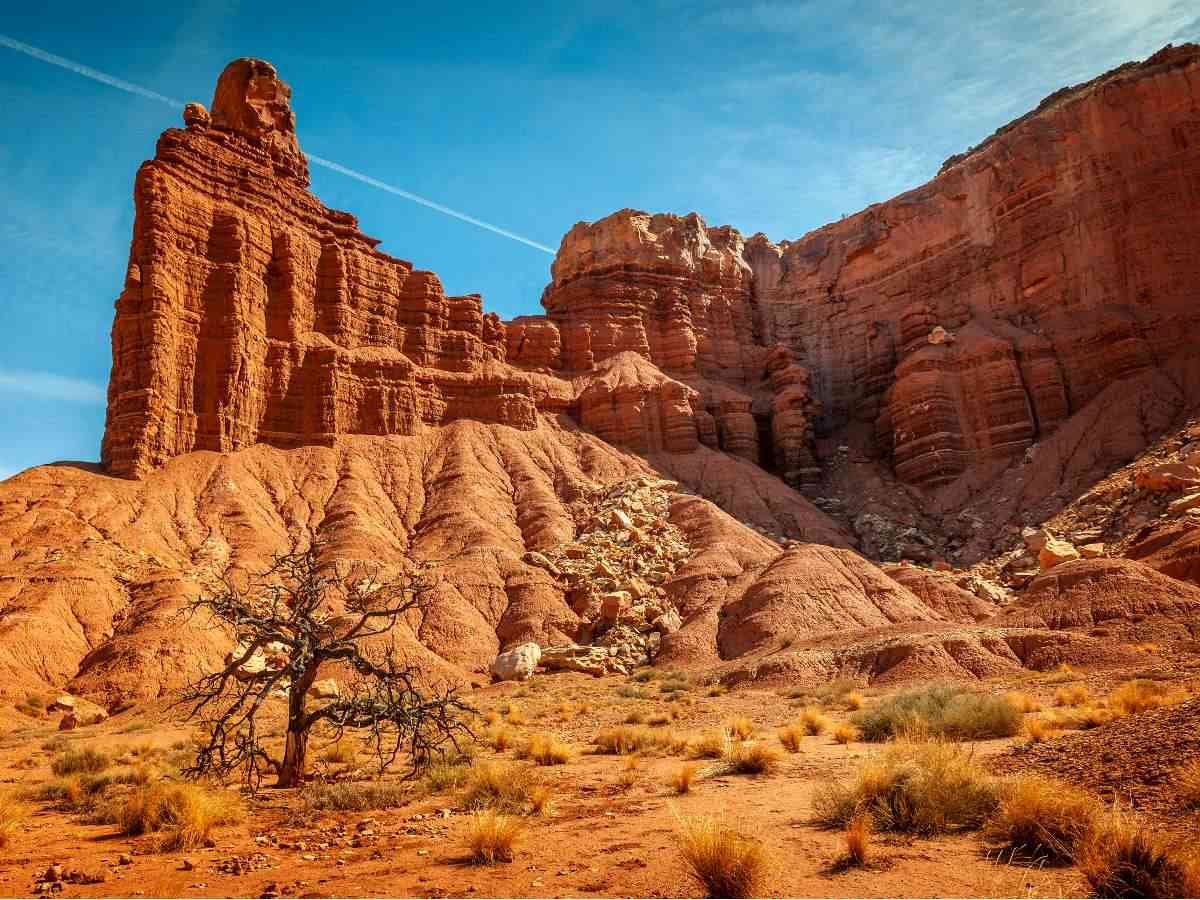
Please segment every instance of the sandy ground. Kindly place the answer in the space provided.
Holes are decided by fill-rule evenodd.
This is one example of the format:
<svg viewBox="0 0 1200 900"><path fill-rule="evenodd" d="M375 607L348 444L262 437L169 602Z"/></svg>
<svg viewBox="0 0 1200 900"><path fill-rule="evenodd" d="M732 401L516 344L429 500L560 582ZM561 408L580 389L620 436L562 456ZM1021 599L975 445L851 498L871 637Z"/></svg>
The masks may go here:
<svg viewBox="0 0 1200 900"><path fill-rule="evenodd" d="M865 743L837 744L828 733L805 737L799 753L784 753L777 771L759 777L704 772L713 761L698 760L701 772L688 795L677 795L668 782L684 757L647 754L630 773L624 758L592 753L592 738L600 728L621 722L632 711L677 714L668 729L698 735L737 715L751 719L759 739L778 747L775 728L794 720L802 701L763 689L744 689L711 697L701 687L664 699L655 684L637 685L624 678L595 679L580 675L537 676L527 685L502 684L478 692L469 698L482 713L515 703L526 724L505 725L518 739L533 734L555 734L576 751L569 764L537 767L536 774L555 790L549 814L528 817L513 862L486 866L470 863L464 841L469 814L452 793L432 794L414 784L411 802L402 808L367 812L310 812L296 791L265 790L247 802L247 822L218 830L216 846L183 852L158 852L151 837L125 838L111 825L92 825L43 803L32 803L32 814L0 854L0 895L29 895L50 864L105 878L94 884L63 884L62 896L208 897L217 896L406 896L439 897L703 896L703 889L686 872L674 838L680 816L714 815L763 842L772 860L768 895L826 897L1085 896L1086 884L1072 868L1047 869L998 862L975 833L922 840L903 835L877 835L869 868L838 870L842 836L809 824L814 793L825 783L850 772L876 748ZM143 708L68 735L72 746L95 746L117 755L145 744L179 748L191 731ZM54 720L29 720L0 739L0 780L23 789L51 779L52 752L40 746L56 736ZM1016 686L1049 703L1056 686L1048 676L1035 676ZM1000 754L1022 738L976 742L977 754ZM832 700L825 709L835 722L849 717L844 705ZM1087 677L1100 689L1120 676L1110 674ZM481 746L478 759L514 758ZM999 682L986 686L998 692L1015 686ZM334 771L331 776L345 781L354 775ZM646 698L622 695L641 690Z"/></svg>

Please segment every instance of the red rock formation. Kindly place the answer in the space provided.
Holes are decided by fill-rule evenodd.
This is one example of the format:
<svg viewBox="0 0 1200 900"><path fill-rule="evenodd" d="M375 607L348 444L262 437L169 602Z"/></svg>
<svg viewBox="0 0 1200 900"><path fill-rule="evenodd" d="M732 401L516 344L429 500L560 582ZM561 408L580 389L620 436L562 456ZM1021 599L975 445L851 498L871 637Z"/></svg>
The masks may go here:
<svg viewBox="0 0 1200 900"><path fill-rule="evenodd" d="M341 434L411 434L421 423L436 424L466 418L533 429L539 408L557 410L569 403L569 385L505 365L505 328L494 315L483 315L480 296L446 297L437 277L374 249L377 242L358 231L354 217L325 208L307 190L307 169L296 143L288 90L267 63L238 59L223 72L214 98L211 128L193 110L187 130L170 129L161 136L155 158L141 166L135 186L135 221L129 269L113 327L113 367L102 459L112 473L137 476L175 456L195 450L229 451L261 442L282 446L328 444Z"/></svg>
<svg viewBox="0 0 1200 900"><path fill-rule="evenodd" d="M1049 432L1116 380L1160 364L1175 354L1192 352L1200 319L1193 292L1200 279L1200 258L1191 250L1200 238L1200 119L1196 118L1200 48L1187 44L1050 97L1035 111L963 156L950 160L931 183L775 249L758 236L747 244L765 341L783 343L811 373L824 431L859 421L876 421L880 454L890 454L898 476L912 484L933 485L954 479L979 462L1010 457ZM934 344L929 338L939 326L955 336L954 342Z"/></svg>

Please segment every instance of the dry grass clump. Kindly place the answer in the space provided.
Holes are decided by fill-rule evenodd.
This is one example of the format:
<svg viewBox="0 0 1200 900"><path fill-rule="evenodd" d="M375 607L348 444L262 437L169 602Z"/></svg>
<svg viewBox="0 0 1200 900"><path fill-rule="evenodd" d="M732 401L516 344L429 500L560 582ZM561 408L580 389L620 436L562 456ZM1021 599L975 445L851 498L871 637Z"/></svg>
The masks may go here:
<svg viewBox="0 0 1200 900"><path fill-rule="evenodd" d="M1047 677L1046 681L1051 684L1062 683L1074 680L1078 677L1071 666L1067 663L1063 662Z"/></svg>
<svg viewBox="0 0 1200 900"><path fill-rule="evenodd" d="M690 817L681 820L676 835L680 850L691 875L706 890L708 897L723 898L745 898L759 896L764 892L768 862L765 851L760 843L748 838L708 817Z"/></svg>
<svg viewBox="0 0 1200 900"><path fill-rule="evenodd" d="M923 834L933 834L978 828L997 807L999 794L997 782L966 747L941 740L918 741L898 740L862 766L851 781L832 783L821 789L814 798L815 822L826 827L843 827L859 814L868 814L876 827L885 830Z"/></svg>
<svg viewBox="0 0 1200 900"><path fill-rule="evenodd" d="M159 844L160 849L168 851L193 848L205 844L215 827L241 822L246 814L239 798L227 792L210 790L195 784L169 784L157 783L139 788L126 800L120 812L119 824L121 832L129 836L162 831L163 836Z"/></svg>
<svg viewBox="0 0 1200 900"><path fill-rule="evenodd" d="M550 815L552 811L554 791L553 787L543 784L534 784L528 790L528 797L531 813L540 816Z"/></svg>
<svg viewBox="0 0 1200 900"><path fill-rule="evenodd" d="M520 726L527 724L528 720L518 705L510 701L506 701L500 708L499 712L509 724Z"/></svg>
<svg viewBox="0 0 1200 900"><path fill-rule="evenodd" d="M859 739L860 734L857 728L847 723L843 723L836 726L832 732L832 736L835 743L843 745L851 743Z"/></svg>
<svg viewBox="0 0 1200 900"><path fill-rule="evenodd" d="M725 723L724 728L729 735L739 740L746 740L754 734L755 728L752 722L747 717L735 717Z"/></svg>
<svg viewBox="0 0 1200 900"><path fill-rule="evenodd" d="M769 774L779 762L779 753L772 747L762 742L730 742L724 757L724 766L727 771L734 774Z"/></svg>
<svg viewBox="0 0 1200 900"><path fill-rule="evenodd" d="M424 770L422 785L425 790L430 793L441 793L459 788L467 780L469 769L468 762L460 758L451 758L443 756L439 756L428 763Z"/></svg>
<svg viewBox="0 0 1200 900"><path fill-rule="evenodd" d="M1194 843L1171 846L1158 835L1120 812L1112 812L1081 842L1075 856L1075 863L1098 897L1115 898L1135 897L1152 898L1200 897L1200 848Z"/></svg>
<svg viewBox="0 0 1200 900"><path fill-rule="evenodd" d="M777 735L780 742L788 752L795 753L800 751L803 738L806 734L805 730L801 725L791 724L778 730Z"/></svg>
<svg viewBox="0 0 1200 900"><path fill-rule="evenodd" d="M491 730L484 735L484 742L497 752L504 752L515 745L516 739L514 732L507 728L500 727Z"/></svg>
<svg viewBox="0 0 1200 900"><path fill-rule="evenodd" d="M1178 791L1178 795L1182 805L1188 808L1200 808L1200 760L1196 760L1176 769L1171 779Z"/></svg>
<svg viewBox="0 0 1200 900"><path fill-rule="evenodd" d="M729 734L723 732L707 732L690 743L690 752L693 757L711 759L721 758L725 755L727 746L732 742Z"/></svg>
<svg viewBox="0 0 1200 900"><path fill-rule="evenodd" d="M1126 682L1118 686L1108 697L1108 706L1115 714L1120 716L1136 714L1160 707L1169 703L1173 700L1166 685L1149 680L1139 679Z"/></svg>
<svg viewBox="0 0 1200 900"><path fill-rule="evenodd" d="M986 824L985 837L1009 851L1027 859L1042 859L1054 863L1065 863L1073 860L1078 847L1094 828L1103 810L1096 800L1085 792L1059 781L1035 776L1025 776L1011 780L1001 787L999 807Z"/></svg>
<svg viewBox="0 0 1200 900"><path fill-rule="evenodd" d="M825 731L830 723L829 719L818 709L814 707L806 707L800 711L799 721L806 734L813 735L818 735Z"/></svg>
<svg viewBox="0 0 1200 900"><path fill-rule="evenodd" d="M1090 699L1090 693L1087 687L1083 685L1074 685L1069 687L1060 688L1055 693L1055 705L1061 707L1078 707L1087 704Z"/></svg>
<svg viewBox="0 0 1200 900"><path fill-rule="evenodd" d="M60 777L80 773L94 774L103 771L111 765L111 759L107 754L90 747L68 750L53 760L51 767L54 774Z"/></svg>
<svg viewBox="0 0 1200 900"><path fill-rule="evenodd" d="M1026 693L1018 691L1010 691L1003 696L1011 705L1022 713L1027 713L1038 712L1042 709L1042 705L1037 699Z"/></svg>
<svg viewBox="0 0 1200 900"><path fill-rule="evenodd" d="M931 736L964 739L979 739L1011 736L1019 732L1022 722L1022 712L1004 697L981 694L954 685L935 685L899 693L883 699L853 716L853 723L859 727L863 740L877 742L908 734L926 734Z"/></svg>
<svg viewBox="0 0 1200 900"><path fill-rule="evenodd" d="M634 725L644 724L645 719L645 715L641 709L634 709L627 714L623 720L625 724Z"/></svg>
<svg viewBox="0 0 1200 900"><path fill-rule="evenodd" d="M683 763L673 774L670 780L670 784L676 794L685 794L690 792L692 784L697 773L697 765L690 763Z"/></svg>
<svg viewBox="0 0 1200 900"><path fill-rule="evenodd" d="M483 714L484 723L490 726L498 723L500 719L500 714L495 710L488 710Z"/></svg>
<svg viewBox="0 0 1200 900"><path fill-rule="evenodd" d="M484 761L478 761L467 770L462 790L461 798L464 806L472 810L491 809L503 812L522 812L530 799L530 792L535 786L531 770L526 767L509 764Z"/></svg>
<svg viewBox="0 0 1200 900"><path fill-rule="evenodd" d="M498 813L493 808L471 814L468 824L467 841L473 862L484 864L494 864L498 862L512 862L515 845L523 829L523 823L516 817Z"/></svg>
<svg viewBox="0 0 1200 900"><path fill-rule="evenodd" d="M567 764L572 758L573 754L571 748L553 736L540 734L532 736L517 752L518 758L530 759L540 765L546 766Z"/></svg>
<svg viewBox="0 0 1200 900"><path fill-rule="evenodd" d="M29 808L15 796L10 794L0 795L0 848L5 848L9 846L18 830L29 814Z"/></svg>
<svg viewBox="0 0 1200 900"><path fill-rule="evenodd" d="M647 724L652 727L665 727L677 716L673 716L670 712L651 715L647 720Z"/></svg>
<svg viewBox="0 0 1200 900"><path fill-rule="evenodd" d="M843 837L846 847L844 858L846 865L861 866L866 864L869 856L872 833L872 821L869 815L863 814L857 814L846 824Z"/></svg>
<svg viewBox="0 0 1200 900"><path fill-rule="evenodd" d="M1029 743L1041 743L1061 734L1061 727L1056 721L1043 718L1032 718L1025 721L1024 726Z"/></svg>
<svg viewBox="0 0 1200 900"><path fill-rule="evenodd" d="M307 810L366 811L401 807L409 801L410 795L404 786L396 783L378 782L343 782L339 783L317 783L305 789L301 797Z"/></svg>
<svg viewBox="0 0 1200 900"><path fill-rule="evenodd" d="M657 743L657 737L647 729L623 725L604 729L597 733L594 742L597 753L620 755L649 749Z"/></svg>
<svg viewBox="0 0 1200 900"><path fill-rule="evenodd" d="M865 699L863 694L857 691L851 691L845 695L845 703L848 709L852 711L856 711L862 709L865 704Z"/></svg>

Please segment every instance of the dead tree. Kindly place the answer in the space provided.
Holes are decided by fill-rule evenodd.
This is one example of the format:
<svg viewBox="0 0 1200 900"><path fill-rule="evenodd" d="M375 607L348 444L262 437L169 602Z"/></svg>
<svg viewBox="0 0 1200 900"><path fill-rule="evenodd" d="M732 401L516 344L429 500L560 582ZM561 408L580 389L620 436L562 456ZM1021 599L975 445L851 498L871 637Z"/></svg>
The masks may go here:
<svg viewBox="0 0 1200 900"><path fill-rule="evenodd" d="M388 638L402 615L420 607L433 584L428 569L381 582L375 573L344 571L319 559L319 545L307 550L276 556L271 567L249 586L239 589L226 576L220 589L187 605L184 615L206 612L235 639L235 647L221 670L204 676L186 691L180 702L191 706L190 717L200 717L208 733L187 774L226 776L239 770L248 788L256 791L265 772L276 771L278 787L295 787L305 776L309 732L320 722L329 724L337 741L347 729L369 734L381 773L406 751L416 767L470 733L460 714L470 710L452 691L425 694L419 687L416 670L398 660L391 640L375 662L366 655L366 641ZM262 744L258 719L271 696L287 698L287 733L282 759L273 759ZM315 701L309 692L326 665L350 676L335 697Z"/></svg>

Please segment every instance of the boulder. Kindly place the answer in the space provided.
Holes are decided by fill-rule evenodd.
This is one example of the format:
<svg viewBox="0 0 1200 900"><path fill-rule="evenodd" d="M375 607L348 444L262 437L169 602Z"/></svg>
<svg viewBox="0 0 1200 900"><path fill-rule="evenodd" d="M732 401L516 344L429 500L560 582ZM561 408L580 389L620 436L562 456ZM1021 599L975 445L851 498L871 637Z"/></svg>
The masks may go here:
<svg viewBox="0 0 1200 900"><path fill-rule="evenodd" d="M1080 555L1076 548L1070 542L1050 537L1045 543L1039 552L1039 566L1041 571L1046 571L1064 562L1079 559Z"/></svg>
<svg viewBox="0 0 1200 900"><path fill-rule="evenodd" d="M624 611L630 606L632 598L628 591L616 591L600 596L600 620L607 622L616 622Z"/></svg>
<svg viewBox="0 0 1200 900"><path fill-rule="evenodd" d="M610 652L610 648L595 646L585 646L572 645L546 648L542 651L541 665L549 671L576 671L599 677L612 672L627 674L627 669Z"/></svg>
<svg viewBox="0 0 1200 900"><path fill-rule="evenodd" d="M1038 554L1047 541L1053 539L1053 535L1047 529L1027 527L1022 529L1021 536L1027 550L1034 555Z"/></svg>
<svg viewBox="0 0 1200 900"><path fill-rule="evenodd" d="M1099 558L1105 556L1106 545L1101 542L1095 542L1082 545L1078 548L1080 556L1086 559Z"/></svg>
<svg viewBox="0 0 1200 900"><path fill-rule="evenodd" d="M529 680L542 658L543 653L539 645L535 642L526 642L499 654L491 666L491 670L496 679L502 681L512 680L517 681Z"/></svg>
<svg viewBox="0 0 1200 900"><path fill-rule="evenodd" d="M107 711L101 707L88 701L68 695L61 696L48 708L52 710L57 709L66 710L59 724L59 731L73 730L78 727L85 727L101 723L109 717ZM63 703L69 700L69 705Z"/></svg>
<svg viewBox="0 0 1200 900"><path fill-rule="evenodd" d="M1136 473L1135 482L1137 487L1160 493L1182 491L1200 487L1200 461L1193 456L1184 462L1164 464Z"/></svg>
<svg viewBox="0 0 1200 900"><path fill-rule="evenodd" d="M671 634L679 630L682 626L682 620L678 611L673 608L671 608L655 618L651 623L651 630L656 633L663 635Z"/></svg>
<svg viewBox="0 0 1200 900"><path fill-rule="evenodd" d="M317 699L338 699L341 695L339 683L333 678L329 678L315 681L308 690L308 696Z"/></svg>
<svg viewBox="0 0 1200 900"><path fill-rule="evenodd" d="M1178 516L1184 513L1194 509L1200 508L1200 491L1190 493L1186 494L1168 504L1168 513L1174 516Z"/></svg>

